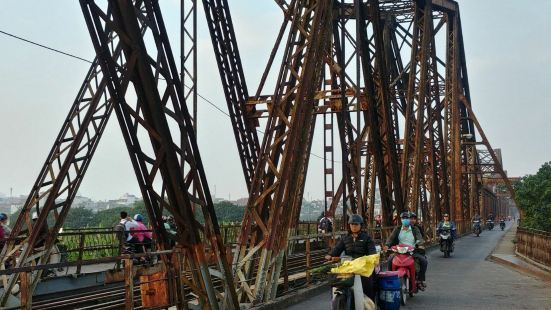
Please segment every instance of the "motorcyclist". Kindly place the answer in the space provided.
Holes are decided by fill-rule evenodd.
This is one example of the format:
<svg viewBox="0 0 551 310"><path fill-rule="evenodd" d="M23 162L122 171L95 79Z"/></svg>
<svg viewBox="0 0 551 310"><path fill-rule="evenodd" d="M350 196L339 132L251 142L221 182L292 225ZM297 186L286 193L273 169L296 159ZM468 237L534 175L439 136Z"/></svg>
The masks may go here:
<svg viewBox="0 0 551 310"><path fill-rule="evenodd" d="M437 230L437 234L438 234L443 230L450 230L450 234L452 239L452 242L455 238L456 230L456 226L454 222L449 220L449 215L450 214L447 213L443 214L443 220L438 223Z"/></svg>
<svg viewBox="0 0 551 310"><path fill-rule="evenodd" d="M425 239L425 235L423 227L418 222L417 214L414 212L410 212L410 225L419 229L420 232L423 239Z"/></svg>
<svg viewBox="0 0 551 310"><path fill-rule="evenodd" d="M354 259L368 255L377 254L375 244L370 236L366 232L361 230L363 221L363 218L357 214L353 214L350 219L349 224L349 233L341 238L337 243L329 255L324 256L326 260L340 262L340 254L344 251L345 255L350 256ZM365 295L366 295L374 301L375 295L373 276L367 277L361 277L363 290Z"/></svg>
<svg viewBox="0 0 551 310"><path fill-rule="evenodd" d="M412 255L419 264L420 268L418 275L418 288L423 291L426 287L425 278L426 269L427 271L428 262L424 255L420 252L424 252L424 240L419 229L411 224L410 219L410 212L407 211L400 214L401 220L401 225L395 227L385 244L384 250L386 251L389 247L400 244L406 244L415 247L416 249ZM389 259L390 270L392 263L392 255Z"/></svg>
<svg viewBox="0 0 551 310"><path fill-rule="evenodd" d="M494 227L494 219L495 219L493 214L491 212L487 217L486 224L488 227L488 229L490 229Z"/></svg>
<svg viewBox="0 0 551 310"><path fill-rule="evenodd" d="M473 223L473 230L474 232L477 225L478 225L478 229L479 227L480 229L480 223L482 222L481 217L477 212L473 217L472 221ZM479 221L476 223L474 222ZM481 229L479 231L480 233Z"/></svg>

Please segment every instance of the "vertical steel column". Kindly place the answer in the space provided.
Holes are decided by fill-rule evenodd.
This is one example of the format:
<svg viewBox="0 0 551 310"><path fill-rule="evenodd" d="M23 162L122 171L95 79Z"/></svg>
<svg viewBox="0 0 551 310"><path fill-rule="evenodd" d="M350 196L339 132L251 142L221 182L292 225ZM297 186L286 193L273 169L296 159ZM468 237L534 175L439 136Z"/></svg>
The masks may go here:
<svg viewBox="0 0 551 310"><path fill-rule="evenodd" d="M329 198L333 199L335 191L334 184L335 179L334 172L334 146L333 123L333 113L324 113L323 116L324 127L323 128L324 150L324 212L327 212L331 204L328 200Z"/></svg>
<svg viewBox="0 0 551 310"><path fill-rule="evenodd" d="M361 48L359 54L365 87L365 95L368 103L369 127L369 134L371 138L377 169L378 182L380 190L384 225L391 225L393 212L401 212L403 208L403 201L402 197L396 148L391 109L390 90L388 86L388 71L386 66L380 14L378 1L370 0L368 3L369 15L372 19L373 31L373 44L376 50L371 56L370 49L370 42L367 32L367 18L360 1L355 1L355 11L357 23L358 44ZM371 64L371 57L375 59L375 65Z"/></svg>

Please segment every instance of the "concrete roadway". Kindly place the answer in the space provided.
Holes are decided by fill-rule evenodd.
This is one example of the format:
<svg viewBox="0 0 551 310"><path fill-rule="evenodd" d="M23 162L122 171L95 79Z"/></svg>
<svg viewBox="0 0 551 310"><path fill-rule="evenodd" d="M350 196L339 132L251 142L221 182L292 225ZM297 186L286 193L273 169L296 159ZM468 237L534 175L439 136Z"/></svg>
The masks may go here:
<svg viewBox="0 0 551 310"><path fill-rule="evenodd" d="M551 283L543 281L507 268L503 266L486 260L486 258L497 245L504 233L499 229L491 231L484 231L478 238L471 235L456 240L455 251L450 258L445 259L440 251L436 250L428 253L427 289L414 297L408 299L408 303L403 309L529 309L551 309ZM287 308L291 310L314 309L330 309L330 293L329 291ZM506 230L510 228L509 223Z"/></svg>

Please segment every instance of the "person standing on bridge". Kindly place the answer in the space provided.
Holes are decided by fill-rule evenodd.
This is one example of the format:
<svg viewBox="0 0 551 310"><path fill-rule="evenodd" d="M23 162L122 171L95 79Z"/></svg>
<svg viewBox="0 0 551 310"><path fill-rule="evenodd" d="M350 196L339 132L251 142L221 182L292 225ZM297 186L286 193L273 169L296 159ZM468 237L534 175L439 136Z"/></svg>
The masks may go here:
<svg viewBox="0 0 551 310"><path fill-rule="evenodd" d="M385 244L384 251L388 250L389 247L400 244L406 244L415 248L413 255L414 259L419 262L420 268L417 278L418 278L418 288L423 291L426 287L425 278L426 271L428 266L428 262L425 256L420 252L424 252L424 240L419 229L411 224L410 219L411 215L409 211L401 212L400 219L401 217L401 225L395 227ZM389 259L389 270L392 270L392 256Z"/></svg>
<svg viewBox="0 0 551 310"><path fill-rule="evenodd" d="M10 236L11 230L7 223L8 219L8 217L6 213L0 213L0 251L1 251L5 243L6 239Z"/></svg>
<svg viewBox="0 0 551 310"><path fill-rule="evenodd" d="M11 229L8 225L8 217L6 213L0 213L0 225L3 231L5 238L9 237L9 236L11 233Z"/></svg>
<svg viewBox="0 0 551 310"><path fill-rule="evenodd" d="M0 250L1 252L5 244L6 238L4 230L3 230L1 226L0 229ZM0 215L1 217L1 213Z"/></svg>
<svg viewBox="0 0 551 310"><path fill-rule="evenodd" d="M340 239L335 246L330 254L325 256L325 259L336 262L340 261L340 254L344 251L345 255L350 256L354 259L368 255L377 254L375 244L370 236L366 232L361 230L363 222L363 218L357 214L353 214L350 219L349 224L349 233ZM375 296L373 274L369 277L361 277L364 294L368 296L370 299L374 300Z"/></svg>
<svg viewBox="0 0 551 310"><path fill-rule="evenodd" d="M323 212L323 216L320 220L318 226L318 232L321 233L331 233L333 230L333 223L332 219L331 219L328 211Z"/></svg>

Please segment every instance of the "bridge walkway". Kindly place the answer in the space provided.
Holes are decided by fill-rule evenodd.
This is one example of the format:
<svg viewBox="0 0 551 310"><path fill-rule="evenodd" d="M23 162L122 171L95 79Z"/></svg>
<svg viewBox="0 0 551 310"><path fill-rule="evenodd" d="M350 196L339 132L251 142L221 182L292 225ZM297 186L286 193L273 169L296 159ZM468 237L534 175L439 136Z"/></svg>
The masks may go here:
<svg viewBox="0 0 551 310"><path fill-rule="evenodd" d="M484 231L479 238L469 235L457 240L455 250L450 259L443 258L442 253L437 250L428 252L429 267L427 273L428 289L408 300L408 304L404 309L509 309L551 309L551 283L511 269L486 259L495 249L502 254L513 251L510 234L514 234L514 227L509 223L505 231L498 230ZM327 291L288 308L289 310L310 309L328 309L330 305L330 292Z"/></svg>

